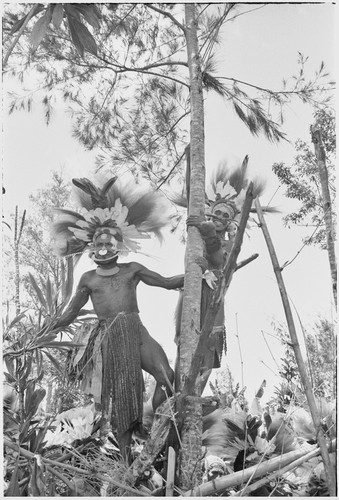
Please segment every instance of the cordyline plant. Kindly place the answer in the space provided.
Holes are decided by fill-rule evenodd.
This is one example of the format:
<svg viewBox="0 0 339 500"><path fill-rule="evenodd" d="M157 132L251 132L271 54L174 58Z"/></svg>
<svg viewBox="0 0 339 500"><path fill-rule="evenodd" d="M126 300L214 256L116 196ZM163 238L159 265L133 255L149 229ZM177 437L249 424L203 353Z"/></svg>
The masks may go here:
<svg viewBox="0 0 339 500"><path fill-rule="evenodd" d="M38 286L34 276L30 276L31 282L41 305L38 314L34 316L27 311L23 312L12 320L7 316L4 321L3 328L4 334L3 349L5 385L4 415L4 433L9 444L23 449L32 454L33 459L25 463L25 467L21 467L22 458L20 453L9 452L6 446L7 479L10 479L6 494L8 496L27 494L41 497L42 491L38 485L43 482L41 465L34 458L34 454L41 454L44 446L44 438L50 424L50 419L42 420L39 415L41 403L45 397L44 378L46 364L53 367L59 372L60 376L64 376L64 363L60 363L58 352L65 354L70 350L81 345L72 342L59 340L59 331L52 328L54 321L61 315L69 300L73 285L73 261L68 261L63 277L61 286L58 290L48 279L45 283L41 278L42 287ZM90 312L83 310L84 315Z"/></svg>

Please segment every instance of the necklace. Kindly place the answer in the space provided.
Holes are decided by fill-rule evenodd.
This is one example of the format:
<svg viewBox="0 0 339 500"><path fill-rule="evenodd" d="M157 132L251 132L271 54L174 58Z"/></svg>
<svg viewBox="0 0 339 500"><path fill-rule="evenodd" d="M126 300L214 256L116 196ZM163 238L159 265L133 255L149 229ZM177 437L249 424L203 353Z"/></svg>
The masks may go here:
<svg viewBox="0 0 339 500"><path fill-rule="evenodd" d="M116 274L120 271L120 268L118 267L110 268L106 269L99 267L96 269L96 273L101 276L112 276Z"/></svg>

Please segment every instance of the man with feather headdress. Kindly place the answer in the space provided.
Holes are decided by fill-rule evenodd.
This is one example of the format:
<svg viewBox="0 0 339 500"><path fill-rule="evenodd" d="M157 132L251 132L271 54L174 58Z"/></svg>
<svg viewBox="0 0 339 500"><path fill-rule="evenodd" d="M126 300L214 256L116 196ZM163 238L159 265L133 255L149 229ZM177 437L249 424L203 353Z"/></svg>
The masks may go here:
<svg viewBox="0 0 339 500"><path fill-rule="evenodd" d="M139 245L136 240L150 237L150 233L161 236L160 230L168 221L164 201L159 193L138 191L133 185L121 186L113 177L100 187L96 187L87 179L73 179L81 208L80 212L58 209L59 217L52 227L56 253L61 256L80 254L86 251L97 265L96 269L84 273L79 282L76 293L67 309L54 326L58 328L65 327L75 320L83 306L91 299L99 323L92 332L83 355L76 365L77 372L82 380L82 389L94 396L96 401L101 403L103 422L108 421L116 428L119 445L123 455L129 459L129 448L133 431L139 430L142 423L143 384L142 369L153 375L157 383L152 401L154 411L167 396L161 386L167 387L167 394L172 393L167 380L172 384L174 375L163 349L149 334L140 320L136 294L136 288L139 282L168 289L177 289L183 286L183 275L166 278L136 262L117 263L118 256L139 251Z"/></svg>
<svg viewBox="0 0 339 500"><path fill-rule="evenodd" d="M226 162L221 163L212 175L211 181L206 190L205 203L205 217L188 216L186 225L193 225L198 228L204 242L204 257L200 263L203 271L203 278L201 298L201 328L211 300L216 281L220 277L232 248L239 223L249 181L247 173L248 161L248 156L246 155L241 165L236 168L230 168ZM226 335L224 305L222 302L215 318L214 326L208 344L203 354L203 362L201 368L201 392L204 389L211 369L220 367L222 355L226 350ZM178 358L180 349L180 325L183 297L181 293L177 308L176 342L178 346ZM256 178L253 188L253 197L258 196L263 192L264 183ZM179 205L187 207L187 200L179 196L172 196L172 200Z"/></svg>

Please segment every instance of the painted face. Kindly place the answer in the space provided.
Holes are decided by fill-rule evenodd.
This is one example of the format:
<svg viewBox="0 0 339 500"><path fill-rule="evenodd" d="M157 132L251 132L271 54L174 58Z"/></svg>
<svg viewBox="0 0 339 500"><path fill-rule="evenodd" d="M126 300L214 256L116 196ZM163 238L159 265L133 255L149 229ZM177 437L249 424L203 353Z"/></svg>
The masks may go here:
<svg viewBox="0 0 339 500"><path fill-rule="evenodd" d="M98 263L110 261L117 258L118 252L117 247L118 243L116 239L112 235L105 233L101 233L95 238L94 243L94 252L92 257L94 261Z"/></svg>
<svg viewBox="0 0 339 500"><path fill-rule="evenodd" d="M222 231L227 230L227 228L234 216L234 212L231 207L224 203L219 203L213 208L212 213L215 217L212 218L213 221L215 225L217 231Z"/></svg>

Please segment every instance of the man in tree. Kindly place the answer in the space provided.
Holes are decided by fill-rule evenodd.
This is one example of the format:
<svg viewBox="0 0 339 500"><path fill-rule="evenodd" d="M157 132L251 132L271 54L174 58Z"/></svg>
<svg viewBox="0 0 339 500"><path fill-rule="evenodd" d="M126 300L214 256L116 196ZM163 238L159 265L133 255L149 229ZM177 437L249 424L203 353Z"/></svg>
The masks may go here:
<svg viewBox="0 0 339 500"><path fill-rule="evenodd" d="M55 242L61 256L69 255L87 250L98 267L83 274L78 285L76 293L65 313L61 316L54 327L65 327L75 320L81 309L90 298L98 318L98 324L91 334L83 356L77 364L77 370L82 379L82 386L85 391L94 395L95 399L101 403L102 415L102 431L108 421L116 428L120 449L124 457L130 460L130 444L133 431L139 430L142 423L143 382L141 368L153 375L156 381L153 403L154 411L167 397L161 386L167 387L167 394L172 393L168 383L173 383L174 373L162 348L149 334L140 320L136 294L136 288L139 282L168 289L182 288L184 279L183 275L166 278L135 262L121 264L117 262L119 255L138 250L139 246L133 238L147 238L150 231L160 236L159 228L167 222L162 201L159 194L137 192L129 186L124 189L118 186L115 178L109 180L100 190L86 179L74 179L73 183L80 189L82 213L59 210L62 218L54 224Z"/></svg>
<svg viewBox="0 0 339 500"><path fill-rule="evenodd" d="M201 329L212 298L212 294L215 287L215 283L221 274L231 251L237 230L249 180L247 176L248 155L239 167L230 169L225 162L220 164L214 173L211 182L206 191L206 205L205 216L207 220L190 215L187 220L187 225L192 225L198 228L205 245L203 258L201 264L203 271L203 280L201 302ZM205 386L211 369L220 367L223 351L226 351L226 337L224 304L222 303L217 313L209 342L203 354L203 361L201 369L201 393ZM255 188L257 196L261 194L263 187L261 183L257 182ZM181 316L182 296L178 303L177 316L179 320ZM176 341L180 346L180 324L177 322L177 336ZM176 197L175 201L179 204L184 205L183 201Z"/></svg>

